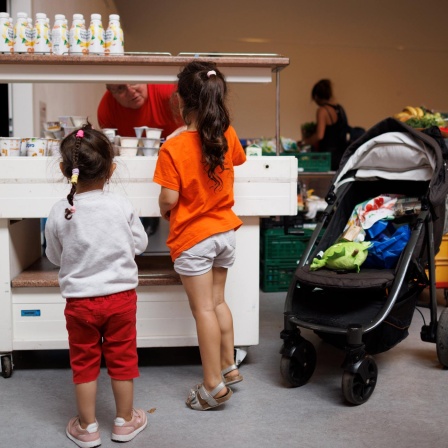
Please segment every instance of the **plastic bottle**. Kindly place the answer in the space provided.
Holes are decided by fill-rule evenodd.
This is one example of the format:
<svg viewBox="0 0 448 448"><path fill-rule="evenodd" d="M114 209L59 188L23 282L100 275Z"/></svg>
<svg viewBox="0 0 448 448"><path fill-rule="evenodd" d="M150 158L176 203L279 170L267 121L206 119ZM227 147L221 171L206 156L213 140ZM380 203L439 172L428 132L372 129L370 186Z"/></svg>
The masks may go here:
<svg viewBox="0 0 448 448"><path fill-rule="evenodd" d="M0 15L0 53L14 53L14 32L10 18L8 13L2 12Z"/></svg>
<svg viewBox="0 0 448 448"><path fill-rule="evenodd" d="M105 52L105 41L104 30L100 14L91 14L91 20L89 30L89 54L94 54L103 55Z"/></svg>
<svg viewBox="0 0 448 448"><path fill-rule="evenodd" d="M27 41L25 34L27 27L27 19L28 15L24 12L17 12L17 18L16 23L14 27L14 53L27 53L28 51L29 45L26 45Z"/></svg>
<svg viewBox="0 0 448 448"><path fill-rule="evenodd" d="M60 14L55 14L55 20L54 25L52 31L52 35L53 53L56 55L61 55L68 54L68 44L67 27L67 23L64 15Z"/></svg>
<svg viewBox="0 0 448 448"><path fill-rule="evenodd" d="M25 35L29 46L28 48L28 52L30 53L34 53L35 49L34 49L36 37L36 31L31 17L27 17L27 27L25 31Z"/></svg>
<svg viewBox="0 0 448 448"><path fill-rule="evenodd" d="M50 54L51 53L53 52L52 35L50 21L50 20L47 16L46 21L48 32L48 42L50 50Z"/></svg>
<svg viewBox="0 0 448 448"><path fill-rule="evenodd" d="M108 28L105 35L105 54L124 54L124 36L123 31L121 27L120 20L120 16L116 14L110 14L109 17L109 21Z"/></svg>
<svg viewBox="0 0 448 448"><path fill-rule="evenodd" d="M89 54L87 35L88 34L85 28L83 14L74 14L69 34L69 54Z"/></svg>
<svg viewBox="0 0 448 448"><path fill-rule="evenodd" d="M48 26L47 17L45 13L37 13L36 16L35 26L36 34L36 38L34 48L34 53L45 54L50 54L51 50L50 45L50 41L49 30Z"/></svg>

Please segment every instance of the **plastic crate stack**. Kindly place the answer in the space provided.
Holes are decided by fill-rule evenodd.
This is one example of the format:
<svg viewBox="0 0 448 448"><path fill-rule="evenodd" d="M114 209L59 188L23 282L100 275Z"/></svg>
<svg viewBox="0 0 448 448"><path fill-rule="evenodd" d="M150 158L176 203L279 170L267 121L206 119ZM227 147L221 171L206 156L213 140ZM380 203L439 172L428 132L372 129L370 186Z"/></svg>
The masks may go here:
<svg viewBox="0 0 448 448"><path fill-rule="evenodd" d="M265 292L278 292L287 291L291 280L301 256L307 245L312 233L312 229L303 229L303 234L295 235L285 234L284 227L275 227L275 220L270 222L274 222L274 226L270 226L262 223L261 230L260 251L260 287ZM262 218L268 221L275 218ZM281 221L276 221L281 225Z"/></svg>

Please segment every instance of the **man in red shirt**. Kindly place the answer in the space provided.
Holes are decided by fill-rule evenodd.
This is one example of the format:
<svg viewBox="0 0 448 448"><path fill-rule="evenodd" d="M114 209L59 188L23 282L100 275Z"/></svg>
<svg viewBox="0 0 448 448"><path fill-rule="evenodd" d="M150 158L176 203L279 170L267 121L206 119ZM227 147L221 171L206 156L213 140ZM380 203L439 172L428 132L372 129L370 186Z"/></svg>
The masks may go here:
<svg viewBox="0 0 448 448"><path fill-rule="evenodd" d="M174 93L178 87L174 84L106 84L107 91L99 104L97 114L98 122L101 128L116 128L119 136L135 136L134 127L146 126L156 128L163 129L162 138L165 138L181 126L182 122L177 114L178 107L176 106Z"/></svg>

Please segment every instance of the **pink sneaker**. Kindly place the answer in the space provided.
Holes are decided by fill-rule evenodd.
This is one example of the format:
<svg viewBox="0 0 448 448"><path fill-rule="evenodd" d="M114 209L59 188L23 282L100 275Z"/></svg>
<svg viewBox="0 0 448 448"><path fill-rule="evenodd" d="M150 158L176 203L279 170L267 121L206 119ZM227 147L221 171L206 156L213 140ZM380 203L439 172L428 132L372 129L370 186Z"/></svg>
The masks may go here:
<svg viewBox="0 0 448 448"><path fill-rule="evenodd" d="M112 431L112 435L111 440L119 442L126 442L131 440L138 434L146 428L147 424L147 417L145 411L141 409L133 409L132 414L132 418L129 422L120 417L115 418L114 422L114 426Z"/></svg>
<svg viewBox="0 0 448 448"><path fill-rule="evenodd" d="M79 421L79 417L73 417L69 422L66 428L66 433L67 437L75 443L82 448L93 448L101 445L101 440L99 430L99 426L97 422L88 425L86 429L82 429Z"/></svg>

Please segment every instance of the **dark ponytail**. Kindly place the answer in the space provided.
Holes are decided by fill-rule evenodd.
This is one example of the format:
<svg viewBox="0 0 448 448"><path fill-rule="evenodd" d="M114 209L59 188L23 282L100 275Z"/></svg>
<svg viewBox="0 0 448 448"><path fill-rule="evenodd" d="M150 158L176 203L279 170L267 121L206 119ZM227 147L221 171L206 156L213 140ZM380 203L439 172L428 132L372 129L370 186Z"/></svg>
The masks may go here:
<svg viewBox="0 0 448 448"><path fill-rule="evenodd" d="M226 153L228 149L228 144L224 134L227 130L230 124L229 112L225 103L227 95L227 85L221 72L216 68L216 64L209 62L191 61L178 76L178 92L183 103L182 114L184 120L187 125L194 121L196 124L202 147L203 162L208 176L214 184L215 189L222 188L222 181L217 171L218 167L221 173L226 169L224 163Z"/></svg>

